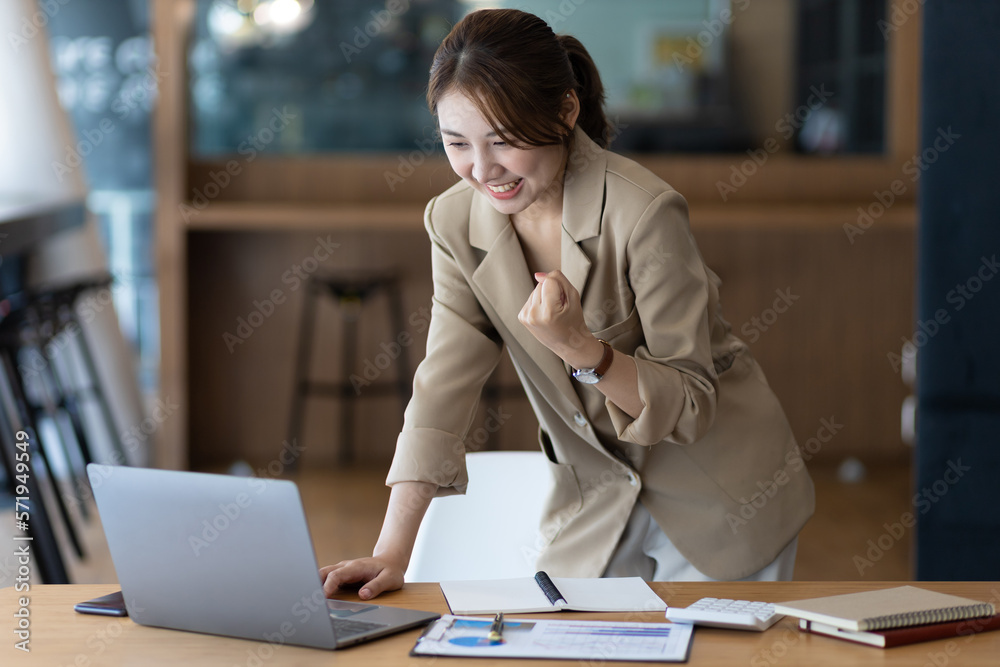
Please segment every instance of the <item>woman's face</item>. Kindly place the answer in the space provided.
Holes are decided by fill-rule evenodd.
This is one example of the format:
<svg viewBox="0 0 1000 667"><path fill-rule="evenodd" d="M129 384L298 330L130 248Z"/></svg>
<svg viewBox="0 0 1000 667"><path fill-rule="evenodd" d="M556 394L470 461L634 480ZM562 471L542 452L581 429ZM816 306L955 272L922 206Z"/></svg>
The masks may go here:
<svg viewBox="0 0 1000 667"><path fill-rule="evenodd" d="M453 170L476 190L483 194L499 213L514 215L528 211L530 215L561 214L561 186L567 151L563 146L549 146L521 149L510 146L494 133L489 124L469 98L461 93L452 91L441 98L437 106L438 117L445 151Z"/></svg>

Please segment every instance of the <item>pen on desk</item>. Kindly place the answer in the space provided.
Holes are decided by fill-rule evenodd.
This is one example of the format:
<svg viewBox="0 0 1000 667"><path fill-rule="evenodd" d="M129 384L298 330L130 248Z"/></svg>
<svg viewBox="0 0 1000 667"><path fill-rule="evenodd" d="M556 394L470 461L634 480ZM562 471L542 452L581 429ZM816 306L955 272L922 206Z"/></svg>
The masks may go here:
<svg viewBox="0 0 1000 667"><path fill-rule="evenodd" d="M488 641L492 644L497 644L502 642L503 622L503 612L498 612L494 620L488 635Z"/></svg>

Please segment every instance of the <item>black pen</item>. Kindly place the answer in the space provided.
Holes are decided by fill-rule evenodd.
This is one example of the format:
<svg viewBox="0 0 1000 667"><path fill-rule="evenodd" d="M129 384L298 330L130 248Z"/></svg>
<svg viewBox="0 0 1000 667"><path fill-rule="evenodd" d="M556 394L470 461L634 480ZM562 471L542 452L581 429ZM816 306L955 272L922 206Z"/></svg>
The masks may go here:
<svg viewBox="0 0 1000 667"><path fill-rule="evenodd" d="M488 635L488 640L490 644L495 644L502 643L503 620L504 612L498 612L494 620Z"/></svg>

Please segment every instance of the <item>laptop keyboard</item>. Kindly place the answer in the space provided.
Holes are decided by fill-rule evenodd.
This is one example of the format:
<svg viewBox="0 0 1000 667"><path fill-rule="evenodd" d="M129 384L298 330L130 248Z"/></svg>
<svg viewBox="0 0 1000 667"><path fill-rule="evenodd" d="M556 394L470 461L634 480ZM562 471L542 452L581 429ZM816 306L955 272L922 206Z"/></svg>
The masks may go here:
<svg viewBox="0 0 1000 667"><path fill-rule="evenodd" d="M331 617L335 634L338 640L349 638L354 636L381 629L386 627L385 624L354 620L350 619Z"/></svg>

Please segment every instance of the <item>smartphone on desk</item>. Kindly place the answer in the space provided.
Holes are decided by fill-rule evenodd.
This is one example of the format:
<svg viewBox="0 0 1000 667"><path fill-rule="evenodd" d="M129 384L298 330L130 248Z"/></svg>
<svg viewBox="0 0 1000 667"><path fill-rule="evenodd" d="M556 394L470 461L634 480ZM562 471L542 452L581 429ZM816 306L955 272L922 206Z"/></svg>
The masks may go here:
<svg viewBox="0 0 1000 667"><path fill-rule="evenodd" d="M121 591L116 592L79 603L74 606L75 611L81 613L111 616L127 616L127 611L123 595Z"/></svg>

